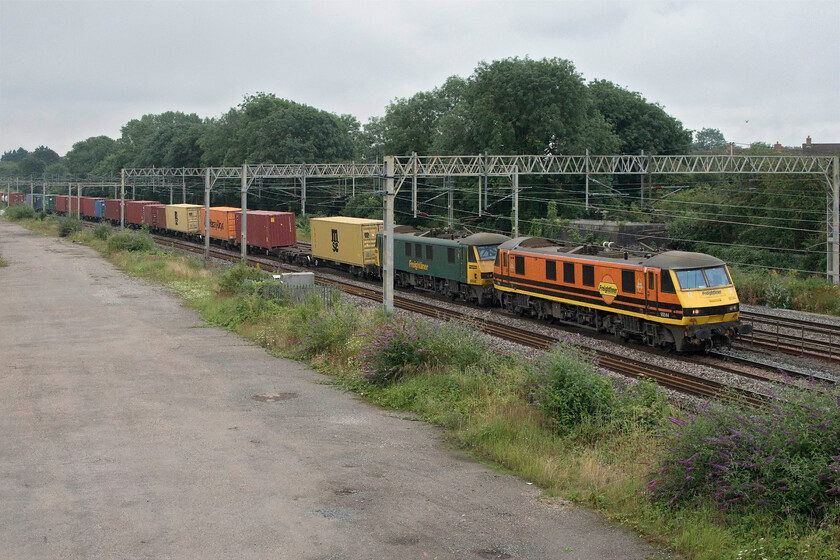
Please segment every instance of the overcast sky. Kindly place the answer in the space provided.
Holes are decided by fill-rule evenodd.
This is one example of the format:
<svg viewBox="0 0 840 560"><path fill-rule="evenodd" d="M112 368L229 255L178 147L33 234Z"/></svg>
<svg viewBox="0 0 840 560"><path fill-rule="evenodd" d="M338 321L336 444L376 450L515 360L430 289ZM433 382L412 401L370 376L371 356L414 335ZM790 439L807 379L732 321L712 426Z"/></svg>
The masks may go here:
<svg viewBox="0 0 840 560"><path fill-rule="evenodd" d="M75 142L100 135L118 138L125 123L146 114L173 110L216 118L243 100L243 95L264 92L338 114L350 113L364 123L372 116L382 116L389 102L440 86L450 75L469 77L479 62L515 57L570 59L586 80L607 79L658 103L690 129L719 128L728 140L740 143L762 142L799 146L809 134L815 142L840 142L840 0L550 1L528 0L371 1L367 0L186 1L140 0L80 1L0 0L0 151L46 145L64 155Z"/></svg>

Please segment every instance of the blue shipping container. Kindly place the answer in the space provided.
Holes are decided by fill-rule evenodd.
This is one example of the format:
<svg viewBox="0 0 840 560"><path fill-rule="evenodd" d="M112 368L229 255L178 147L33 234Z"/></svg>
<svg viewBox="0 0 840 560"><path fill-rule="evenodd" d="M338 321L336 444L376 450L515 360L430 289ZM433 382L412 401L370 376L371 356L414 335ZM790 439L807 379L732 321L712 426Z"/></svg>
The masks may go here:
<svg viewBox="0 0 840 560"><path fill-rule="evenodd" d="M104 199L97 199L95 202L95 218L103 218L105 210L105 203Z"/></svg>

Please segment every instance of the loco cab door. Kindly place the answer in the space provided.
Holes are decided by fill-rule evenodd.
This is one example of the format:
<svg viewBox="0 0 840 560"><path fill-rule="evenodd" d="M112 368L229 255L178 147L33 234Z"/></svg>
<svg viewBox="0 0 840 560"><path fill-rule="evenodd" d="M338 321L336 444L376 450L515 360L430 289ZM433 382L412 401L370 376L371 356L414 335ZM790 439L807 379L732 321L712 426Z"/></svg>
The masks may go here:
<svg viewBox="0 0 840 560"><path fill-rule="evenodd" d="M658 315L658 299L656 275L655 271L649 269L645 269L645 311L646 315Z"/></svg>

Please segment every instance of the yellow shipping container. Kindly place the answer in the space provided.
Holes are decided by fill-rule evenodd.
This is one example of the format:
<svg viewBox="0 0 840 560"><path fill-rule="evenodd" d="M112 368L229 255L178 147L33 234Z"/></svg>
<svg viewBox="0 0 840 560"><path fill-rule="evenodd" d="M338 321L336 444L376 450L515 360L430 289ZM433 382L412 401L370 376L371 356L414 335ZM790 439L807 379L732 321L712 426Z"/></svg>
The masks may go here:
<svg viewBox="0 0 840 560"><path fill-rule="evenodd" d="M166 229L185 233L194 234L199 233L200 229L199 224L201 206L190 204L172 204L166 206Z"/></svg>
<svg viewBox="0 0 840 560"><path fill-rule="evenodd" d="M377 232L383 229L383 220L377 220L347 217L326 217L324 218L312 218L310 222L312 253L314 258L332 261L359 267L376 266L378 262L376 243Z"/></svg>
<svg viewBox="0 0 840 560"><path fill-rule="evenodd" d="M236 236L235 219L235 213L241 213L241 208L227 207L210 207L210 237L227 241L234 240ZM201 207L200 216L200 230L202 235L205 235L205 216L204 207Z"/></svg>

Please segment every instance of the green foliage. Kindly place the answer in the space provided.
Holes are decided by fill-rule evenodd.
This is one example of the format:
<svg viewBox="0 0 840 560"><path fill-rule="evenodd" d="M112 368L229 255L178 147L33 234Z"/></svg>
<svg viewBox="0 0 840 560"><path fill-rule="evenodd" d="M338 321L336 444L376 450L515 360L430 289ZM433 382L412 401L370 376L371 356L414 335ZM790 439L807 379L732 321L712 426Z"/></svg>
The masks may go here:
<svg viewBox="0 0 840 560"><path fill-rule="evenodd" d="M345 216L375 219L381 219L383 205L382 196L372 193L360 193L350 199L342 210L340 215Z"/></svg>
<svg viewBox="0 0 840 560"><path fill-rule="evenodd" d="M597 363L589 352L573 346L557 345L539 361L531 393L531 397L536 408L542 413L553 428L561 433L571 432L585 420L603 421L609 418L611 408L616 398L616 393L608 378L602 374L596 372Z"/></svg>
<svg viewBox="0 0 840 560"><path fill-rule="evenodd" d="M93 230L94 236L98 239L102 240L106 240L113 232L113 228L110 224L102 222L96 225Z"/></svg>
<svg viewBox="0 0 840 560"><path fill-rule="evenodd" d="M110 255L119 252L152 252L156 250L156 246L154 240L148 235L143 233L126 231L127 232L118 233L107 238L106 250ZM102 239L98 234L98 238Z"/></svg>
<svg viewBox="0 0 840 560"><path fill-rule="evenodd" d="M746 271L735 267L732 272L734 282L741 302L747 304L789 308L816 313L840 316L840 286L832 284L822 277L799 277L761 270L755 271Z"/></svg>
<svg viewBox="0 0 840 560"><path fill-rule="evenodd" d="M294 332L299 336L304 346L300 352L302 357L310 358L320 354L327 354L333 349L343 347L351 339L355 332L359 321L359 313L356 307L348 305L337 305L327 310L323 310L310 316L308 320L295 322ZM309 304L310 309L314 306Z"/></svg>
<svg viewBox="0 0 840 560"><path fill-rule="evenodd" d="M246 96L243 102L216 121L210 124L199 140L199 144L203 151L202 165L240 165L245 162L276 163L321 162L331 162L349 159L354 155L354 143L349 130L349 123L333 114L287 100L277 98L272 94L260 93Z"/></svg>
<svg viewBox="0 0 840 560"><path fill-rule="evenodd" d="M467 325L447 322L409 322L394 318L388 318L375 329L361 351L359 361L363 376L370 384L385 385L430 368L452 367L457 369L472 366L480 367L489 363L491 355L487 339L476 330Z"/></svg>
<svg viewBox="0 0 840 560"><path fill-rule="evenodd" d="M263 279L263 273L256 269L241 263L227 269L219 278L219 292L223 294L235 294L243 291L247 282Z"/></svg>
<svg viewBox="0 0 840 560"><path fill-rule="evenodd" d="M113 165L120 163L126 167L200 167L202 152L198 142L207 124L195 114L187 114L177 111L168 111L158 115L148 114L138 119L133 119L123 126L121 138L117 142L118 148L116 152L108 150L107 142L103 142L102 151L105 157L101 166L114 173Z"/></svg>
<svg viewBox="0 0 840 560"><path fill-rule="evenodd" d="M0 254L0 268L8 266L8 264Z"/></svg>
<svg viewBox="0 0 840 560"><path fill-rule="evenodd" d="M623 154L639 154L643 149L646 154L662 155L687 153L691 148L692 132L684 129L681 122L667 114L662 107L657 104L647 102L640 93L628 91L607 80L595 80L589 84L588 89L598 109L620 140L619 152Z"/></svg>
<svg viewBox="0 0 840 560"><path fill-rule="evenodd" d="M59 237L68 237L80 231L82 227L80 222L77 218L70 216L64 216L58 219L58 233Z"/></svg>
<svg viewBox="0 0 840 560"><path fill-rule="evenodd" d="M17 163L25 159L29 152L22 147L20 147L16 150L10 150L3 153L0 157L0 161L4 162L8 162Z"/></svg>
<svg viewBox="0 0 840 560"><path fill-rule="evenodd" d="M252 323L271 320L280 313L280 306L272 300L268 300L257 295L249 294L231 297L205 299L199 305L208 321L229 330L235 330L245 323Z"/></svg>
<svg viewBox="0 0 840 560"><path fill-rule="evenodd" d="M35 218L35 212L32 207L24 205L12 205L5 209L4 214L5 218L9 221L17 221L25 219L31 219Z"/></svg>
<svg viewBox="0 0 840 560"><path fill-rule="evenodd" d="M805 388L788 385L766 408L744 411L733 405L706 405L687 420L671 418L674 428L668 435L671 445L659 468L652 476L648 490L651 499L675 507L692 507L712 500L723 520L737 520L740 516L762 514L773 516L800 515L819 523L825 515L840 506L840 392L832 388L809 387Z"/></svg>
<svg viewBox="0 0 840 560"><path fill-rule="evenodd" d="M695 140L693 145L693 149L699 151L722 151L727 145L726 139L719 129L703 128L702 130L695 133Z"/></svg>
<svg viewBox="0 0 840 560"><path fill-rule="evenodd" d="M529 398L551 428L558 434L581 440L594 441L608 439L611 434L620 433L644 432L658 426L669 409L665 396L654 382L644 381L630 386L621 391L617 390L608 376L597 365L597 360L590 352L575 344L559 344L539 360L531 379Z"/></svg>
<svg viewBox="0 0 840 560"><path fill-rule="evenodd" d="M118 142L106 136L96 136L74 143L63 159L68 171L75 174L85 174L104 175L108 171L105 164L107 158L118 151L119 147Z"/></svg>

